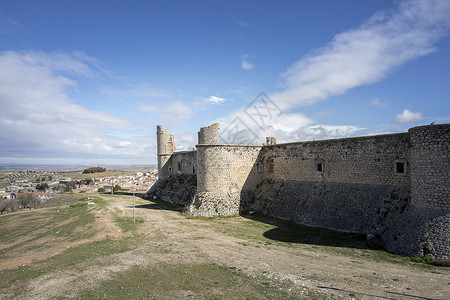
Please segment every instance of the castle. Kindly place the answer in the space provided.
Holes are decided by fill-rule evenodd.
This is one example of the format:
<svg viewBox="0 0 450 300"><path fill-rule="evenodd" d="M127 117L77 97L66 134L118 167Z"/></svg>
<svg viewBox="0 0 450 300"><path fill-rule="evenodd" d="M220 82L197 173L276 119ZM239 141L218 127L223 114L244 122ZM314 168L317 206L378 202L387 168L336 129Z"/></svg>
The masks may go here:
<svg viewBox="0 0 450 300"><path fill-rule="evenodd" d="M251 211L293 221L301 224L348 232L362 233L377 237L387 251L414 256L426 256L442 259L450 259L450 166L449 162L450 140L450 124L431 125L411 128L404 133L315 141L276 144L275 138L267 138L267 142L261 146L228 144L219 144L217 137L219 133L219 124L201 128L198 134L198 144L193 151L176 152L175 137L161 126L157 126L158 171L159 179L147 193L146 197L156 197L185 206L184 212L191 215L210 216L243 214Z"/></svg>

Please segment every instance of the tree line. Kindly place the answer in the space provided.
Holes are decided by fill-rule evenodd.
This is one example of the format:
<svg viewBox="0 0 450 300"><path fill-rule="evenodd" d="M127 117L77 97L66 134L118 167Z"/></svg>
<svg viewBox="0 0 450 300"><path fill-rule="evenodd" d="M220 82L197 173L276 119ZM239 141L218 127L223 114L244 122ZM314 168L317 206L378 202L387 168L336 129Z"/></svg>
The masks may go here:
<svg viewBox="0 0 450 300"><path fill-rule="evenodd" d="M102 167L90 167L92 168L85 169L83 172L83 174L94 173L101 173L106 172L106 169Z"/></svg>

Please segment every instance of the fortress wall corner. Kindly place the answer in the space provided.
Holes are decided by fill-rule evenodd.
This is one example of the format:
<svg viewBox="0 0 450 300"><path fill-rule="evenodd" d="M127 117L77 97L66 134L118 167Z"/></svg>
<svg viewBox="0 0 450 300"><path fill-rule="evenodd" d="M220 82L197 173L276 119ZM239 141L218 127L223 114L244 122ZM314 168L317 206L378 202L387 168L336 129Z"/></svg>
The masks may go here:
<svg viewBox="0 0 450 300"><path fill-rule="evenodd" d="M425 256L440 259L450 259L450 161L450 124L442 124L417 127L410 129L411 149L410 163L411 173L411 204L395 225L388 229L382 237L382 241L388 251L396 253L401 253L413 256Z"/></svg>
<svg viewBox="0 0 450 300"><path fill-rule="evenodd" d="M412 128L408 131L411 137L411 183L412 203L417 206L435 210L450 211L450 124L444 124L442 125L431 125Z"/></svg>

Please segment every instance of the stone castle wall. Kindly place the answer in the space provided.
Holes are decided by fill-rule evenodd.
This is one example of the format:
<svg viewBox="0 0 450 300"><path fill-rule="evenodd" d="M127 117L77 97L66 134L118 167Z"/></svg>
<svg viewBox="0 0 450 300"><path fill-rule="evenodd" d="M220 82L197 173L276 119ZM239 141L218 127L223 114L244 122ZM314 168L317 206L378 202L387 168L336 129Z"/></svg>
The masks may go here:
<svg viewBox="0 0 450 300"><path fill-rule="evenodd" d="M163 179L183 175L196 176L196 194L180 201L186 204L185 213L206 216L231 215L248 211L254 211L303 224L351 232L360 232L377 236L388 251L413 255L427 255L437 258L449 258L450 218L450 173L449 156L450 124L424 126L410 129L408 133L272 145L275 141L262 146L228 145L217 144L218 124L200 129L199 140L196 151L174 153L170 155L158 153L158 157L164 158L164 163L161 167ZM166 184L169 189L192 190L192 179L186 184L177 179L181 186Z"/></svg>
<svg viewBox="0 0 450 300"><path fill-rule="evenodd" d="M409 149L409 137L408 133L398 134L373 136L353 138L282 144L264 147L263 155L264 161L264 177L275 180L291 180L311 182L333 182L357 184L394 185L410 186L410 172L408 167ZM404 173L396 173L394 169L397 162L404 162Z"/></svg>
<svg viewBox="0 0 450 300"><path fill-rule="evenodd" d="M240 209L240 203L243 194L256 188L256 186L261 179L262 175L257 173L255 163L260 156L261 146L219 145L197 145L197 160L203 163L198 164L197 183L197 194L193 201L186 208L185 213L204 216L229 215L239 214Z"/></svg>
<svg viewBox="0 0 450 300"><path fill-rule="evenodd" d="M411 138L411 157L410 159L412 167L411 185L413 204L418 206L436 210L450 211L450 203L449 199L450 191L450 126L446 125L435 125L431 126L425 126L413 128L408 131Z"/></svg>
<svg viewBox="0 0 450 300"><path fill-rule="evenodd" d="M406 133L400 134L296 143L274 145L264 147L262 153L264 179L255 190L254 197L248 202L242 203L243 210L250 210L297 222L302 224L344 231L381 234L405 209L410 199L410 173L408 169L409 145L409 135ZM398 162L403 163L404 170L395 170Z"/></svg>

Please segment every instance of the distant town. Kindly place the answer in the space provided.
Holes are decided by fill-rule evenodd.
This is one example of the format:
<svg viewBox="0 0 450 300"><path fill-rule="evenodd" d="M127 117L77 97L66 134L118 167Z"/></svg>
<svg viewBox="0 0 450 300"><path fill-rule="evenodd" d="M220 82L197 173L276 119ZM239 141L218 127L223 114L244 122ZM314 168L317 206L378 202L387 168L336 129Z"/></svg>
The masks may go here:
<svg viewBox="0 0 450 300"><path fill-rule="evenodd" d="M134 171L126 170L111 170L108 168L105 172L95 173L83 173L83 171L62 172L40 171L34 171L30 170L24 171L0 171L0 199L16 199L20 193L27 193L31 194L40 200L44 201L60 193L70 192L75 193L90 193L131 192L142 193L147 191L157 179L157 169L153 168L148 168Z"/></svg>

